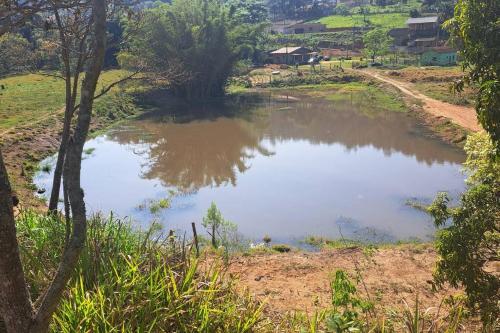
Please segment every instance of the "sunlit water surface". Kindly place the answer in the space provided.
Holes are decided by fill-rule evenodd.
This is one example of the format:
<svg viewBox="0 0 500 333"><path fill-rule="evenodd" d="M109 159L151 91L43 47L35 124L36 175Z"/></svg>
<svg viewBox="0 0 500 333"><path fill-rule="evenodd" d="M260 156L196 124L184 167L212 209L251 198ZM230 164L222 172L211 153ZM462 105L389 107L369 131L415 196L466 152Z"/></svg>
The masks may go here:
<svg viewBox="0 0 500 333"><path fill-rule="evenodd" d="M447 191L456 197L464 187L464 176L459 169L465 157L461 151L436 139L414 118L407 113L388 112L367 102L360 102L351 96L335 101L298 93L265 93L248 96L232 106L196 108L188 113L205 116L173 117L170 111L152 112L137 120L129 121L86 143L87 152L82 166L82 182L89 212L113 212L122 217L131 217L137 225L145 228L157 219L165 228L190 232L192 222L200 223L212 201L217 203L225 218L235 222L242 236L258 241L267 234L276 242L295 243L311 235L338 238L341 231L344 237L370 241L425 240L433 236L434 230L430 217L407 204L408 200L429 203L438 191ZM151 201L169 197L172 190L176 192L170 209L151 212ZM52 174L40 172L34 182L49 193ZM54 164L54 157L42 163Z"/></svg>

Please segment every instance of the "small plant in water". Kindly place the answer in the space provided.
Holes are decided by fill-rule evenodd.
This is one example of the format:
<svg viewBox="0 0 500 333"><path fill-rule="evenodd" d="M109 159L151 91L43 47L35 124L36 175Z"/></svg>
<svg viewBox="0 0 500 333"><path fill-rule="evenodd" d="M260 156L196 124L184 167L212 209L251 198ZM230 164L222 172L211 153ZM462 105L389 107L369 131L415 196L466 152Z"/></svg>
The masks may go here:
<svg viewBox="0 0 500 333"><path fill-rule="evenodd" d="M278 245L273 245L272 248L275 251L282 253L286 253L291 251L291 247L285 244L276 244Z"/></svg>
<svg viewBox="0 0 500 333"><path fill-rule="evenodd" d="M270 244L272 240L270 236L269 235L265 235L263 238L263 240L264 244L268 247Z"/></svg>
<svg viewBox="0 0 500 333"><path fill-rule="evenodd" d="M153 214L155 214L162 210L170 208L171 204L171 199L169 198L164 198L156 201L152 201L150 205L150 212Z"/></svg>
<svg viewBox="0 0 500 333"><path fill-rule="evenodd" d="M89 155L91 155L95 150L95 148L88 148L83 150L84 154Z"/></svg>
<svg viewBox="0 0 500 333"><path fill-rule="evenodd" d="M41 171L45 172L46 173L50 173L52 168L50 164L46 164L41 167Z"/></svg>

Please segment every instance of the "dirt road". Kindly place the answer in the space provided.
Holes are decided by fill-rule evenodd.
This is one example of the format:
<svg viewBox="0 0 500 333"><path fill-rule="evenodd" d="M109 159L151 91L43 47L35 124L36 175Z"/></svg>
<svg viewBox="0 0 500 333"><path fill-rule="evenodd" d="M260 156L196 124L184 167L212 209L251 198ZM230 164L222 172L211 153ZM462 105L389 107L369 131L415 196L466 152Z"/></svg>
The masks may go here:
<svg viewBox="0 0 500 333"><path fill-rule="evenodd" d="M429 97L419 92L409 83L403 82L386 77L374 71L365 70L363 71L359 71L382 82L392 85L408 96L420 100L423 104L423 109L430 114L447 118L451 120L454 123L468 130L476 132L482 129L478 122L475 110L472 108L450 104Z"/></svg>

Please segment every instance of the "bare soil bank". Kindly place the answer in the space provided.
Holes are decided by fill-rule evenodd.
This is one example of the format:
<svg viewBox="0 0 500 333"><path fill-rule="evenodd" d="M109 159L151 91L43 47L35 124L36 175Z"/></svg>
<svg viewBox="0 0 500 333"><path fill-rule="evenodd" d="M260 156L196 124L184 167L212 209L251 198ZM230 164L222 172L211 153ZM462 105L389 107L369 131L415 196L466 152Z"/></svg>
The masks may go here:
<svg viewBox="0 0 500 333"><path fill-rule="evenodd" d="M337 270L345 270L357 284L358 291L361 296L372 301L375 305L377 316L387 318L389 312L393 310L400 312L406 308L405 301L412 309L418 296L421 312L427 311L429 316L435 316L439 311L439 316L445 316L448 310L442 301L450 295L459 295L462 291L451 288L437 291L432 290L432 274L437 256L432 244L410 244L369 250L357 247L323 250L319 252L294 252L273 254L269 253L236 256L230 261L229 273L238 280L237 285L241 290L246 290L253 296L267 304L266 308L270 316L282 317L286 313L297 311L304 311L310 315L315 312L331 306L331 280ZM464 320L465 332L475 332L478 327L478 321L469 319Z"/></svg>

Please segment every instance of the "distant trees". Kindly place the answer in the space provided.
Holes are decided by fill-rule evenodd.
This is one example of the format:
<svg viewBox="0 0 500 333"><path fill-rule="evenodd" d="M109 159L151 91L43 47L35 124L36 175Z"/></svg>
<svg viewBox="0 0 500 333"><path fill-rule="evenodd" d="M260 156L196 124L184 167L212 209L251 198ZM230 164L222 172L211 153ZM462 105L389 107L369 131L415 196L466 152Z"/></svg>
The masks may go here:
<svg viewBox="0 0 500 333"><path fill-rule="evenodd" d="M265 18L260 13L260 9L238 8L218 0L173 0L171 4L161 4L157 7L146 11L144 15L144 23L135 31L128 31L128 54L122 54L120 59L126 59L129 64L143 67L149 78L160 84L168 86L177 95L190 100L223 95L225 86L235 64L239 59L252 57L259 39L264 31L265 23L257 20ZM251 19L242 14L249 9L254 13Z"/></svg>
<svg viewBox="0 0 500 333"><path fill-rule="evenodd" d="M338 4L333 10L333 14L338 15L346 16L349 15L350 11L348 6L346 4L340 3L342 4Z"/></svg>
<svg viewBox="0 0 500 333"><path fill-rule="evenodd" d="M331 14L334 5L333 1L327 0L267 0L267 2L270 12L274 19L282 18L297 19L310 19L319 17L325 15Z"/></svg>
<svg viewBox="0 0 500 333"><path fill-rule="evenodd" d="M440 22L444 22L444 21L453 17L454 12L454 8L457 1L455 0L424 0L422 3L422 11L427 12L437 12L440 18Z"/></svg>
<svg viewBox="0 0 500 333"><path fill-rule="evenodd" d="M500 31L498 18L500 13L500 2L495 0L459 0L455 8L455 16L444 25L451 33L451 38L454 44L459 48L463 61L462 65L467 73L463 81L458 82L456 86L457 90L462 90L465 84L477 85L479 89L476 99L476 111L479 119L485 130L489 132L497 147L497 150L500 156L500 62L499 58L500 52Z"/></svg>
<svg viewBox="0 0 500 333"><path fill-rule="evenodd" d="M363 42L365 47L364 51L372 60L372 62L375 62L375 57L385 54L389 51L389 48L393 41L393 38L389 36L387 29L377 28L372 30L371 30L365 34L363 38Z"/></svg>
<svg viewBox="0 0 500 333"><path fill-rule="evenodd" d="M247 24L258 24L264 22L268 20L268 8L263 0L227 0L226 4L230 7L230 11L229 15L239 22Z"/></svg>
<svg viewBox="0 0 500 333"><path fill-rule="evenodd" d="M421 14L419 10L414 8L415 9L411 9L409 15L410 13L410 17L415 18L416 18L421 16Z"/></svg>
<svg viewBox="0 0 500 333"><path fill-rule="evenodd" d="M32 67L35 61L35 55L29 42L19 34L11 33L7 33L0 37L0 75L15 72L19 72L31 67Z"/></svg>

